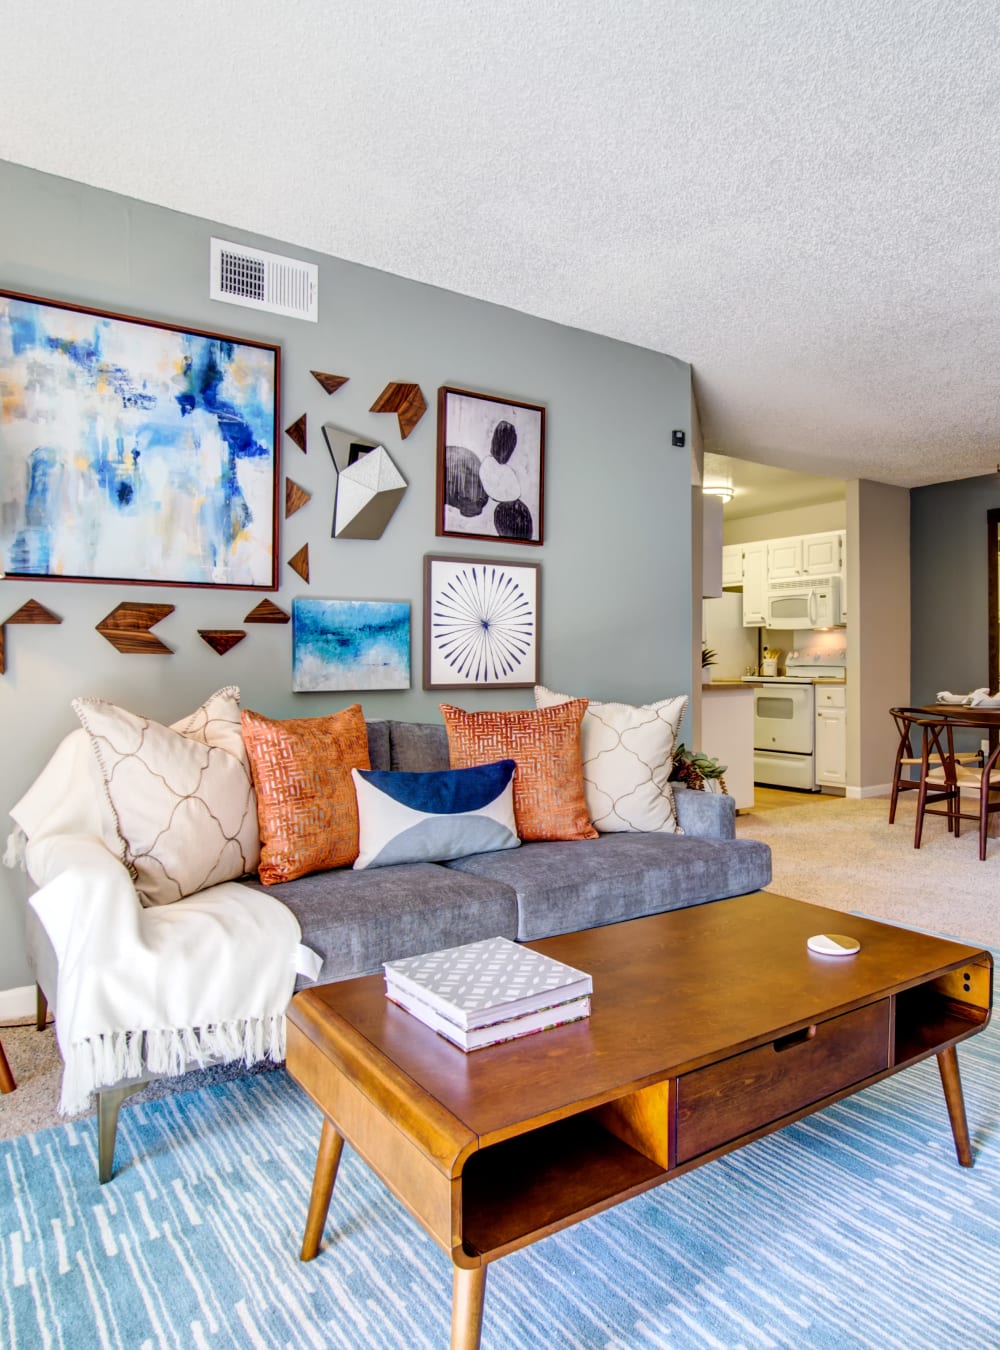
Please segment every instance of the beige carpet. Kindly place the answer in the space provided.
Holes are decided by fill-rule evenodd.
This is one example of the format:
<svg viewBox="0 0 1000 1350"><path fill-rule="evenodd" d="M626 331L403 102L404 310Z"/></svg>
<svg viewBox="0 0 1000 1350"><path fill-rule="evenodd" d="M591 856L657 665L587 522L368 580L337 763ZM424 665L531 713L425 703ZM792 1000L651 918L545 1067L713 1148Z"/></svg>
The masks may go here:
<svg viewBox="0 0 1000 1350"><path fill-rule="evenodd" d="M913 801L908 796L901 800L895 826L887 825L887 799L850 800L758 789L756 810L738 816L737 835L767 841L773 852L773 891L847 912L851 911L1000 949L1000 839L990 839L986 862L979 862L975 832L970 823L958 841L948 834L943 818L928 818L921 850L913 850ZM39 1034L31 1025L0 1031L19 1089L0 1098L0 1139L60 1122L57 1110L61 1065L51 1027ZM247 1072L238 1065L153 1083L143 1095L153 1096L193 1088L223 1076L238 1076Z"/></svg>
<svg viewBox="0 0 1000 1350"><path fill-rule="evenodd" d="M978 838L974 822L964 822L958 840L949 834L943 817L926 817L921 849L914 849L914 793L901 797L894 826L887 825L888 799L819 798L758 790L758 808L737 817L737 835L766 841L772 848L773 878L769 890L845 911L858 911L876 918L959 938L978 945L1000 948L1000 839L989 839L986 862L978 860Z"/></svg>

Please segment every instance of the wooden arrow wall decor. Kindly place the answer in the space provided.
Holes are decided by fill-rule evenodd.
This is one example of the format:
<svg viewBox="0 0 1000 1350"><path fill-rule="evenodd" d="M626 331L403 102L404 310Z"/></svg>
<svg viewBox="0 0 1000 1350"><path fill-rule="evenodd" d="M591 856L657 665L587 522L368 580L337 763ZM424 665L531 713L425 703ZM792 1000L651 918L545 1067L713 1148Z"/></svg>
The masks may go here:
<svg viewBox="0 0 1000 1350"><path fill-rule="evenodd" d="M348 381L349 377L345 377L312 370L311 373L324 389L328 395L332 395Z"/></svg>
<svg viewBox="0 0 1000 1350"><path fill-rule="evenodd" d="M304 544L288 561L288 564L308 585L309 581L309 559L308 544Z"/></svg>
<svg viewBox="0 0 1000 1350"><path fill-rule="evenodd" d="M401 437L405 439L415 427L426 410L427 405L419 385L410 383L393 382L388 384L371 408L371 412L396 412Z"/></svg>
<svg viewBox="0 0 1000 1350"><path fill-rule="evenodd" d="M202 639L220 655L224 655L247 636L244 630L197 630Z"/></svg>
<svg viewBox="0 0 1000 1350"><path fill-rule="evenodd" d="M274 623L285 624L290 622L291 615L269 600L263 600L245 616L244 623Z"/></svg>
<svg viewBox="0 0 1000 1350"><path fill-rule="evenodd" d="M122 602L96 625L96 629L122 654L171 654L173 650L149 630L173 612L175 607L169 604L149 604Z"/></svg>
<svg viewBox="0 0 1000 1350"><path fill-rule="evenodd" d="M307 415L303 414L286 428L285 432L304 453L307 452Z"/></svg>
<svg viewBox="0 0 1000 1350"><path fill-rule="evenodd" d="M4 621L4 625L0 625L0 675L5 674L5 626L9 624L26 625L57 625L63 622L61 618L32 598L23 605Z"/></svg>
<svg viewBox="0 0 1000 1350"><path fill-rule="evenodd" d="M312 494L291 479L286 477L285 484L285 518L288 518L308 503Z"/></svg>
<svg viewBox="0 0 1000 1350"><path fill-rule="evenodd" d="M62 624L62 619L32 598L5 620L5 624L27 624L31 625L44 624Z"/></svg>
<svg viewBox="0 0 1000 1350"><path fill-rule="evenodd" d="M297 572L308 586L309 578L309 544L302 544L301 548L289 558L289 566L293 572Z"/></svg>

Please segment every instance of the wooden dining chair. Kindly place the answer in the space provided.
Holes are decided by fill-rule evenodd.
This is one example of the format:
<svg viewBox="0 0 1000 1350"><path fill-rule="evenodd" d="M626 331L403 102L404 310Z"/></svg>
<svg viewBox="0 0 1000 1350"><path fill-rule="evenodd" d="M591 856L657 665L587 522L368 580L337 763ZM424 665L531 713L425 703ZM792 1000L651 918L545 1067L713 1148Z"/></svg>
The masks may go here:
<svg viewBox="0 0 1000 1350"><path fill-rule="evenodd" d="M941 768L941 737L933 738L930 728L937 726L943 731L942 724L933 722L923 710L915 708L896 707L889 710L899 737L892 779L888 823L894 824L899 794L906 791L920 791L924 775L923 769L925 742L928 753L927 769ZM956 763L981 763L980 752L954 751L949 737L947 744ZM919 834L915 841L915 847L919 847ZM935 793L931 801L943 799L938 797Z"/></svg>
<svg viewBox="0 0 1000 1350"><path fill-rule="evenodd" d="M985 862L990 814L1000 811L1000 744L981 765L973 766L945 760L939 767L932 766L927 774L928 788L933 792L950 792L955 795L951 804L949 828L959 837L961 820L976 820L979 828L979 859ZM975 800L975 809L962 810L963 796L967 802L970 797Z"/></svg>

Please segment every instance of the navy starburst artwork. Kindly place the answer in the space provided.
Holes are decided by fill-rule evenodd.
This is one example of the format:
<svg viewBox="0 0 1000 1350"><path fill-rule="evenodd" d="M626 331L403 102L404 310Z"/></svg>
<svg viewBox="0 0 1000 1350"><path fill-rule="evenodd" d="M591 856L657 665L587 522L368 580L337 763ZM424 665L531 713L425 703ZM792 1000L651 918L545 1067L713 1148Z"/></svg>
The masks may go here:
<svg viewBox="0 0 1000 1350"><path fill-rule="evenodd" d="M455 679L474 684L513 683L532 656L536 635L535 601L514 574L518 569L507 569L501 564L469 564L457 568L433 594L431 613L431 640L434 651Z"/></svg>

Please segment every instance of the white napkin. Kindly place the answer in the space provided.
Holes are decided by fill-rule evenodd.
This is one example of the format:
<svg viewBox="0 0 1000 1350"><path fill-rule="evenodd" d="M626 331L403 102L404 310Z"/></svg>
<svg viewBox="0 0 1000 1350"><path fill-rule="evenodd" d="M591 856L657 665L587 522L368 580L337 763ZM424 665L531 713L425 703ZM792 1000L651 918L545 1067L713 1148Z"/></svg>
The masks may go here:
<svg viewBox="0 0 1000 1350"><path fill-rule="evenodd" d="M968 706L978 706L990 700L989 689L985 687L974 690L972 693L966 695L954 694L946 691L937 692L936 698L938 703Z"/></svg>

